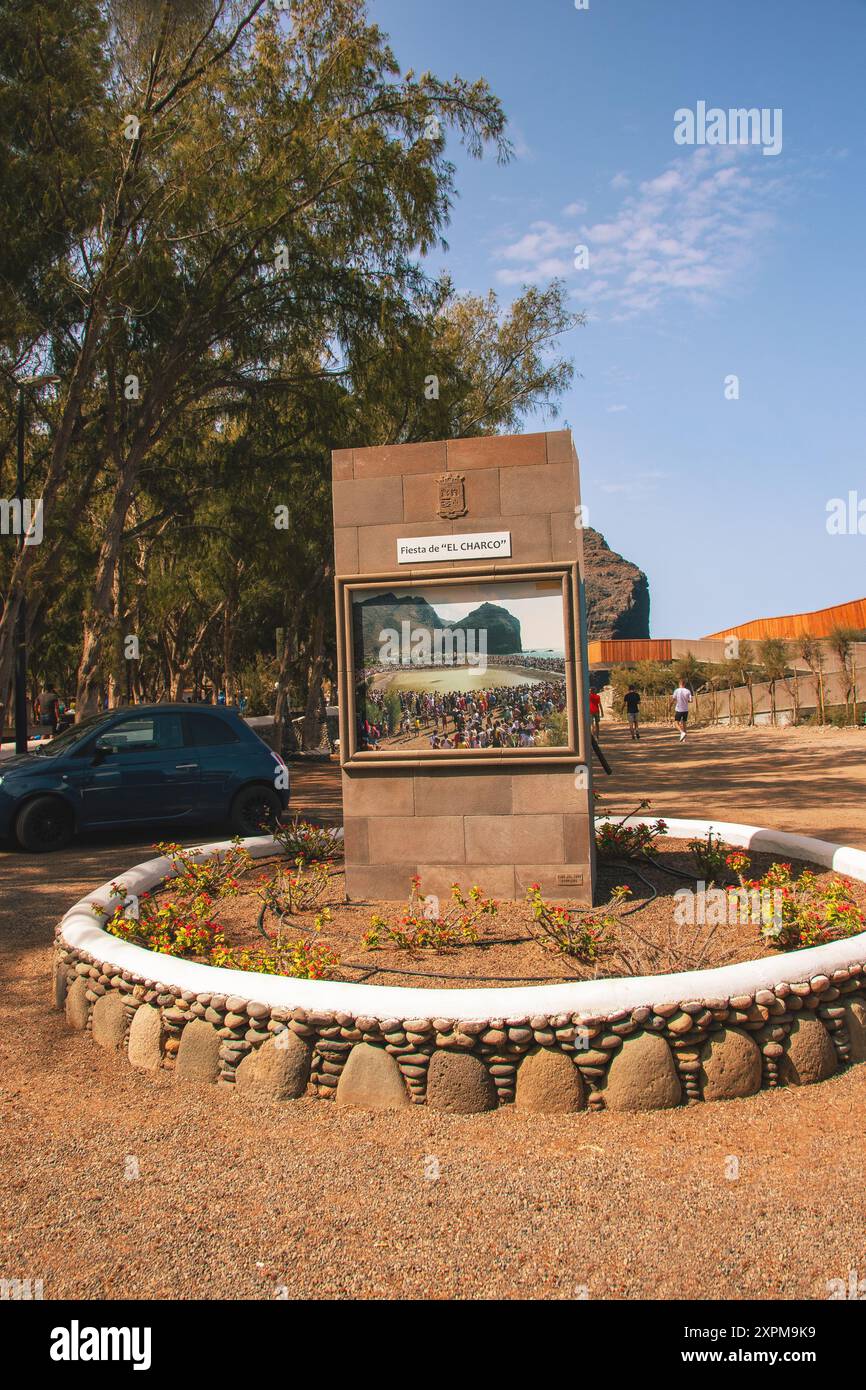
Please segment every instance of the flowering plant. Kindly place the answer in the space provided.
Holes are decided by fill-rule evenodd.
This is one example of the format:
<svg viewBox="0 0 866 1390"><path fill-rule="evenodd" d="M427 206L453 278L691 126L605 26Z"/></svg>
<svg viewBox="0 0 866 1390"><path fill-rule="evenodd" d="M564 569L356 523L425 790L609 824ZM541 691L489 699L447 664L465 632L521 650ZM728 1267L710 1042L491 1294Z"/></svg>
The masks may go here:
<svg viewBox="0 0 866 1390"><path fill-rule="evenodd" d="M411 950L446 950L463 943L474 944L478 939L478 924L483 916L495 916L498 910L496 902L483 896L478 886L471 887L466 897L455 883L451 888L451 904L444 914L440 914L438 897L422 897L420 876L414 875L410 882L410 894L405 915L392 921L379 914L372 914L368 931L361 937L361 949L373 950L388 946Z"/></svg>
<svg viewBox="0 0 866 1390"><path fill-rule="evenodd" d="M614 913L601 914L591 911L576 911L567 907L545 901L539 884L533 883L527 890L527 902L530 907L530 933L545 949L573 957L583 963L592 963L608 950L612 943L612 933L617 919ZM619 885L612 891L613 906L618 906L625 902L632 890L627 885Z"/></svg>
<svg viewBox="0 0 866 1390"><path fill-rule="evenodd" d="M120 939L165 955L181 957L197 957L208 956L212 949L224 939L218 925L209 915L210 900L199 899L189 907L174 901L158 902L148 894L142 894L139 900L139 917L128 915L128 908L121 903L116 906L111 917L105 922L104 929ZM112 891L126 895L123 884L112 884ZM97 904L95 910L101 910Z"/></svg>
<svg viewBox="0 0 866 1390"><path fill-rule="evenodd" d="M316 862L330 862L338 859L341 853L341 845L333 830L303 821L296 816L288 825L278 824L270 829L274 839L279 843L286 858L297 864L300 859L304 865Z"/></svg>
<svg viewBox="0 0 866 1390"><path fill-rule="evenodd" d="M759 879L746 879L742 869L739 889L728 889L729 895L734 900L742 922L758 926L761 934L768 942L782 949L798 949L852 936L866 930L866 915L856 902L852 883L849 879L836 877L823 885L813 871L805 869L795 879L790 863L777 862Z"/></svg>
<svg viewBox="0 0 866 1390"><path fill-rule="evenodd" d="M196 862L194 849L184 849L180 844L172 842L159 842L153 847L171 862L174 872L166 885L177 899L192 899L201 894L208 894L214 897L235 895L239 889L239 878L252 864L252 858L239 837L235 837L227 850L215 852L202 862Z"/></svg>
<svg viewBox="0 0 866 1390"><path fill-rule="evenodd" d="M730 859L729 846L725 843L720 835L713 835L712 827L709 827L707 834L703 839L696 838L689 841L688 846L700 877L708 884L713 884L721 876Z"/></svg>
<svg viewBox="0 0 866 1390"><path fill-rule="evenodd" d="M748 872L751 865L751 860L744 850L738 849L730 852L726 855L725 860L726 865L735 875L742 885L744 882L744 877Z"/></svg>
<svg viewBox="0 0 866 1390"><path fill-rule="evenodd" d="M149 892L130 897L124 883L111 883L112 894L122 898L105 924L105 930L121 939L163 954L181 957L206 957L223 939L220 928L214 917L215 899L235 896L240 888L238 876L253 862L237 838L226 852L214 854L201 863L195 861L194 852L175 843L162 842L153 847L172 862L174 871L158 898ZM105 909L103 904L93 903L93 910L101 914Z"/></svg>
<svg viewBox="0 0 866 1390"><path fill-rule="evenodd" d="M310 910L319 903L329 884L330 872L327 863L318 862L306 867L302 856L297 856L293 872L280 867L271 875L262 875L259 881L259 895L266 911L272 912L279 918Z"/></svg>
<svg viewBox="0 0 866 1390"><path fill-rule="evenodd" d="M618 822L606 821L596 831L596 845L599 855L605 858L617 858L630 860L645 856L651 857L657 852L656 839L667 834L667 823L661 819L650 825L643 824L631 826L626 825L625 820Z"/></svg>
<svg viewBox="0 0 866 1390"><path fill-rule="evenodd" d="M316 979L332 978L339 964L339 959L329 947L311 937L284 939L279 931L270 946L254 948L230 948L220 941L212 950L210 963L219 966L293 978ZM317 932L331 919L326 909L315 917L314 927Z"/></svg>

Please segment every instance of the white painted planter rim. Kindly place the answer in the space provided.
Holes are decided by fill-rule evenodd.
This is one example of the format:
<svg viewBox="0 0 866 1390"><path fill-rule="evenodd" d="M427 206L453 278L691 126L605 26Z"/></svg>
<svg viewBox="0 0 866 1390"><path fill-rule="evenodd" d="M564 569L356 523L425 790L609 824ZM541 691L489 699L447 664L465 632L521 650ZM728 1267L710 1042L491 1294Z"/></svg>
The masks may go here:
<svg viewBox="0 0 866 1390"><path fill-rule="evenodd" d="M590 1017L653 1004L667 1004L746 994L781 983L798 983L845 968L866 966L866 934L815 947L713 969L655 976L607 979L552 985L444 990L284 978L216 967L158 954L122 941L102 929L91 905L95 900L112 907L122 899L111 891L111 882L122 883L128 894L141 894L161 883L171 872L170 860L160 857L135 866L94 891L71 908L60 922L64 943L124 972L198 994L231 995L284 1009L301 1008L377 1019L440 1018L455 1020L482 1020L532 1015L579 1014ZM732 823L664 817L670 833L678 839L705 835L711 826L730 845L807 860L866 883L866 852L809 837ZM275 852L275 842L268 836L245 841L252 858L263 858ZM194 855L198 861L230 846L230 840L201 846ZM653 824L659 817L637 817L630 824Z"/></svg>

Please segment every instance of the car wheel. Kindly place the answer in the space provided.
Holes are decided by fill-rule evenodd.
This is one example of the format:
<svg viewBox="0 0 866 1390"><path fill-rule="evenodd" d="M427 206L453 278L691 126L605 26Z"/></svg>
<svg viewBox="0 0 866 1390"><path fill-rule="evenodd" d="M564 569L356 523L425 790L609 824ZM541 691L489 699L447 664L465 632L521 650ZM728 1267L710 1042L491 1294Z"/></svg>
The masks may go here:
<svg viewBox="0 0 866 1390"><path fill-rule="evenodd" d="M57 798L45 796L35 798L26 804L18 815L15 825L16 839L23 849L31 853L43 853L62 849L69 843L73 833L73 817L71 811Z"/></svg>
<svg viewBox="0 0 866 1390"><path fill-rule="evenodd" d="M243 789L235 797L232 803L230 817L232 827L236 834L243 837L251 837L267 833L277 821L282 808L280 798L274 790L265 786L254 785Z"/></svg>

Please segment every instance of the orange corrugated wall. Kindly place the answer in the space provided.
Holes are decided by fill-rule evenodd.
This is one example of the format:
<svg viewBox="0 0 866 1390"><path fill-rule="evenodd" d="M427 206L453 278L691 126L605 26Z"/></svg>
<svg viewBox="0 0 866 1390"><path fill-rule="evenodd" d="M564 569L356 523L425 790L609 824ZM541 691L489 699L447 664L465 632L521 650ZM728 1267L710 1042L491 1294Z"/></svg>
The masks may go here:
<svg viewBox="0 0 866 1390"><path fill-rule="evenodd" d="M734 635L744 640L763 640L769 638L789 639L807 633L817 637L826 637L836 627L866 629L866 598L820 610L774 618L761 619L730 627L707 636L721 638Z"/></svg>
<svg viewBox="0 0 866 1390"><path fill-rule="evenodd" d="M607 662L614 664L624 663L631 664L641 661L669 661L671 657L671 639L597 639L588 641L588 656L591 664L601 664Z"/></svg>

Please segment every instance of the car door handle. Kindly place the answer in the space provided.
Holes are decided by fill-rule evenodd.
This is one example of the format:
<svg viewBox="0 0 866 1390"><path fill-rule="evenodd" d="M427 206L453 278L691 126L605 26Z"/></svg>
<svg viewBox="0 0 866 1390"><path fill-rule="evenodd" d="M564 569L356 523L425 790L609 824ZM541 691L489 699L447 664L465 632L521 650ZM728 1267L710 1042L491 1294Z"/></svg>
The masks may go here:
<svg viewBox="0 0 866 1390"><path fill-rule="evenodd" d="M195 763L191 763L189 764L175 765L175 770L181 771L182 770L195 770L199 766Z"/></svg>

